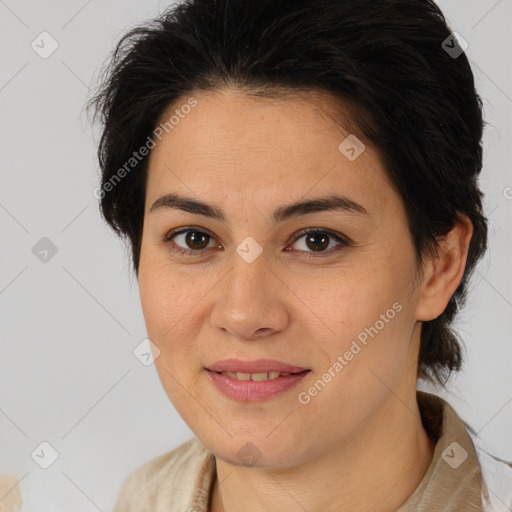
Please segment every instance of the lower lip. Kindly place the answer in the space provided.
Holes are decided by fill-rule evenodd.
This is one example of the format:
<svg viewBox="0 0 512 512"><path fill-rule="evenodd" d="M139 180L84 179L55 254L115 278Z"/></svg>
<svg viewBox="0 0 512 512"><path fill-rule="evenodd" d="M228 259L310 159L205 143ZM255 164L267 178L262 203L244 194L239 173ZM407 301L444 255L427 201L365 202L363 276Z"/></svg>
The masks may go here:
<svg viewBox="0 0 512 512"><path fill-rule="evenodd" d="M246 401L259 401L267 399L291 388L304 378L309 372L309 370L287 376L281 376L274 379L269 379L261 381L243 380L239 380L208 370L207 372L219 390L229 397L239 400Z"/></svg>

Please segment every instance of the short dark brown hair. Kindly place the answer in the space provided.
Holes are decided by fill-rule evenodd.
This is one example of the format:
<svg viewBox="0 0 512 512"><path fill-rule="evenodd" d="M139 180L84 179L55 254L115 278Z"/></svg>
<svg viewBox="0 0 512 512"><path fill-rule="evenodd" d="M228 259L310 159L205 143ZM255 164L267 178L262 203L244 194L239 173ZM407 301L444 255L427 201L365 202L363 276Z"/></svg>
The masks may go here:
<svg viewBox="0 0 512 512"><path fill-rule="evenodd" d="M231 85L257 97L277 98L280 93L315 90L327 92L340 102L340 119L351 120L350 132L375 147L385 165L386 172L403 199L418 263L427 254L434 254L439 240L453 228L461 213L468 216L474 227L463 278L440 317L423 323L417 375L444 384L452 372L462 368L461 342L450 324L466 299L468 279L487 246L487 220L484 216L477 179L482 167L482 135L484 126L481 97L477 94L469 62L436 3L430 0L359 0L356 7L353 0L189 0L172 6L154 20L129 30L119 41L103 69L99 89L87 105L94 111L93 123L100 116L103 128L98 154L101 171L101 214L116 233L130 241L133 267L138 276L144 212L148 157L143 158L133 171L123 173L123 180L112 181L137 149L144 145L170 105L196 91L215 91Z"/></svg>

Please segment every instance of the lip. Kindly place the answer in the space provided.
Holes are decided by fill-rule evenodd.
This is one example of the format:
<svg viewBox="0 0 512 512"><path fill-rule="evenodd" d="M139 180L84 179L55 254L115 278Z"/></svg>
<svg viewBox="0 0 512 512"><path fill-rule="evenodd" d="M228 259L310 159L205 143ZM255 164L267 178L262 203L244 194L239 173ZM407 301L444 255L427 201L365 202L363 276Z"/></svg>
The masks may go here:
<svg viewBox="0 0 512 512"><path fill-rule="evenodd" d="M275 371L274 372L298 373L308 369L306 368L290 365L277 360L262 359L251 361L244 361L236 359L225 359L216 361L212 364L207 366L206 369L212 372L223 372L228 371L232 372L255 373Z"/></svg>
<svg viewBox="0 0 512 512"><path fill-rule="evenodd" d="M227 396L236 400L253 402L265 400L292 388L308 374L310 370L305 370L301 372L289 375L261 381L247 381L234 379L216 372L207 370L207 374L213 382L217 389Z"/></svg>

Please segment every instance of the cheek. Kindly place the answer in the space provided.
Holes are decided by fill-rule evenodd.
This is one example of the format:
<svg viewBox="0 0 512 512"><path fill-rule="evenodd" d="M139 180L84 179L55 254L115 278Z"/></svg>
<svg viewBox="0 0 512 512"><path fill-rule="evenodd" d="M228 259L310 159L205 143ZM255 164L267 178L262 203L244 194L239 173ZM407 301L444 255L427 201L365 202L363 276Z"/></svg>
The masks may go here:
<svg viewBox="0 0 512 512"><path fill-rule="evenodd" d="M153 268L147 266L139 272L139 288L141 304L148 337L157 345L160 351L160 356L155 362L160 374L161 369L165 368L174 376L186 371L187 366L186 361L192 361L197 350L197 344L202 321L200 302L204 294L203 285L193 279L180 279L180 273L156 264ZM169 378L162 374L166 382Z"/></svg>
<svg viewBox="0 0 512 512"><path fill-rule="evenodd" d="M312 309L323 319L328 327L337 334L345 338L357 335L359 331L373 324L399 299L401 294L399 282L393 278L391 271L381 262L372 267L368 265L353 266L349 269L336 270L331 274L324 277L320 286L315 285L316 293L312 296L309 292L309 302L313 305Z"/></svg>
<svg viewBox="0 0 512 512"><path fill-rule="evenodd" d="M396 261L392 266L384 257L371 266L366 265L356 271L353 266L350 272L338 273L323 286L323 291L310 300L319 316L325 320L325 326L318 335L329 366L341 357L344 369L336 373L344 374L343 379L363 383L364 379L375 379L370 370L384 375L393 380L401 365L406 364L412 325L410 319L409 295L411 285L404 276L405 272L398 272Z"/></svg>
<svg viewBox="0 0 512 512"><path fill-rule="evenodd" d="M164 334L190 309L194 299L194 286L180 279L180 275L176 270L158 260L149 258L140 265L138 282L141 304L147 326L153 330L157 329L160 336Z"/></svg>
<svg viewBox="0 0 512 512"><path fill-rule="evenodd" d="M338 334L325 337L322 346L326 355L324 371L329 370L342 376L345 385L353 386L362 385L369 379L373 380L372 372L392 381L400 370L406 363L409 343L409 324L404 312L403 305L398 302L384 301L380 303L368 304L366 310L339 317L337 324L333 325L333 330Z"/></svg>
<svg viewBox="0 0 512 512"><path fill-rule="evenodd" d="M396 389L409 360L409 325L406 310L401 302L393 301L393 294L376 296L370 302L366 293L352 294L352 306L344 309L338 307L332 317L332 327L337 336L331 334L317 338L317 351L324 353L316 375L309 388L301 388L300 405L311 417L323 417L322 422L312 422L308 427L311 434L322 436L329 432L338 435L352 431L354 427L370 416L389 395L391 389ZM342 416L325 412L333 410L342 411Z"/></svg>
<svg viewBox="0 0 512 512"><path fill-rule="evenodd" d="M139 288L141 304L148 333L162 335L166 331L162 332L164 325L172 320L170 317L175 310L169 302L170 298L167 288L158 277L156 273L143 271L139 273Z"/></svg>
<svg viewBox="0 0 512 512"><path fill-rule="evenodd" d="M183 285L175 279L169 278L170 273L160 271L156 265L150 271L148 267L139 271L139 287L141 304L148 337L158 347L159 353L154 362L159 378L168 397L184 418L188 419L190 396L185 390L190 388L190 362L194 360L194 356L197 349L194 342L196 336L193 332L193 326L191 314L194 310L193 301L189 293L184 293Z"/></svg>

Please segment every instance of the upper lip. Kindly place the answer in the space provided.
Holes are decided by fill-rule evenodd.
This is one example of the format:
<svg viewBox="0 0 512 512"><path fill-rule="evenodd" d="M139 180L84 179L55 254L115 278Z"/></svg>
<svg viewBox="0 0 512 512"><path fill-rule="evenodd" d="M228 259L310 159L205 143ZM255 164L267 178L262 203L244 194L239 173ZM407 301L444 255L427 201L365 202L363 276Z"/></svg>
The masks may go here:
<svg viewBox="0 0 512 512"><path fill-rule="evenodd" d="M230 371L231 372L252 373L275 372L298 373L308 369L296 366L295 366L276 360L261 359L252 361L245 361L234 359L224 359L215 362L212 364L207 366L206 369L211 371L218 372Z"/></svg>

